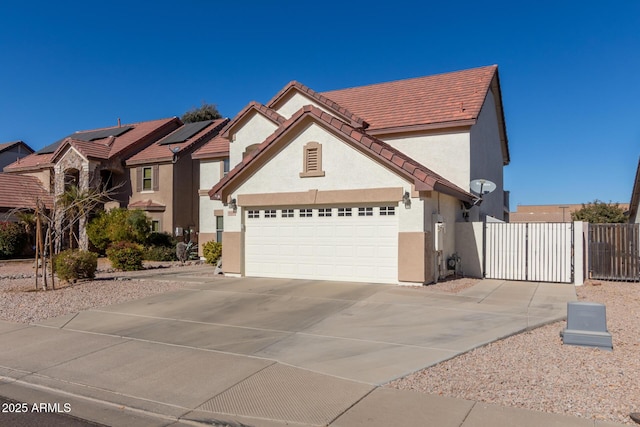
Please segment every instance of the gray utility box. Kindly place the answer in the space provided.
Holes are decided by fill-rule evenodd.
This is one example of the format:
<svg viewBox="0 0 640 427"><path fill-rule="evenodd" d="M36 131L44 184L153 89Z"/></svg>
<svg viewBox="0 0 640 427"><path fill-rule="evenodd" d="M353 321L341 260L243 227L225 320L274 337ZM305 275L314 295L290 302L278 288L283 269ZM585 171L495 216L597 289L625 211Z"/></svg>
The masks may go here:
<svg viewBox="0 0 640 427"><path fill-rule="evenodd" d="M589 302L568 302L567 307L567 326L564 330L562 335L564 344L594 347L605 350L612 351L612 335L608 332L606 324L606 308L604 304Z"/></svg>

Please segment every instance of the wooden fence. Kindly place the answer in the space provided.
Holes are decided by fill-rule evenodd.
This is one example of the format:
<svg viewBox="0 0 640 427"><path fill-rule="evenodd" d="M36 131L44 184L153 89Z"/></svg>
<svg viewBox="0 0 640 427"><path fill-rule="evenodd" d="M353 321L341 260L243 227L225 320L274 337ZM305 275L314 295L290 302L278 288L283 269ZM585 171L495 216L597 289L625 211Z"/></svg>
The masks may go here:
<svg viewBox="0 0 640 427"><path fill-rule="evenodd" d="M640 281L640 254L639 250L640 240L640 224L589 224L588 265L588 277L594 279L618 281Z"/></svg>

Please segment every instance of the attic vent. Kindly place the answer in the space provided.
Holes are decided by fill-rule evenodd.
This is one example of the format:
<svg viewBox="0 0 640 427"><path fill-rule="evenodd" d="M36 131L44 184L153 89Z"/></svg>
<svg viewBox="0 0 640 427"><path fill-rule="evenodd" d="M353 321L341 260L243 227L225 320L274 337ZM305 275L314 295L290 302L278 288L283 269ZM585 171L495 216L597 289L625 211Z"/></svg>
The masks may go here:
<svg viewBox="0 0 640 427"><path fill-rule="evenodd" d="M303 172L300 173L300 177L320 177L325 176L325 172L322 169L322 145L316 142L309 142L304 147Z"/></svg>

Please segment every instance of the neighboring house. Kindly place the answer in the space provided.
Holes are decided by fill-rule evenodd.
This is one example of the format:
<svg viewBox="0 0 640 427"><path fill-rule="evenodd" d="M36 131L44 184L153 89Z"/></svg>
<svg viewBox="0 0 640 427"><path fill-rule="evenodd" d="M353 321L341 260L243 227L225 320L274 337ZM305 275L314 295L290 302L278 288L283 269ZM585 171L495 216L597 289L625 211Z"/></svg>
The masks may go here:
<svg viewBox="0 0 640 427"><path fill-rule="evenodd" d="M132 189L132 193L129 199L128 208L145 210L151 219L153 230L166 232L179 236L184 234L186 240L195 239L198 225L198 191L200 179L200 172L197 162L191 158L192 153L213 139L229 119L219 119L186 124L129 158L125 161Z"/></svg>
<svg viewBox="0 0 640 427"><path fill-rule="evenodd" d="M69 185L76 185L80 190L90 188L114 189L114 204L126 207L133 193L132 186L128 171L125 166L125 161L181 126L182 122L176 117L92 130L76 132L48 146L5 167L4 172L35 177L39 179L43 187L54 197L61 195ZM85 228L85 220L81 220L78 228L80 248L88 248L88 241ZM57 224L58 230L62 224Z"/></svg>
<svg viewBox="0 0 640 427"><path fill-rule="evenodd" d="M571 214L576 211L582 209L583 204L562 204L560 205L518 205L515 212L511 212L509 222L516 223L527 223L538 222L553 223L572 222L572 218ZM618 204L620 208L626 211L628 208L628 204Z"/></svg>
<svg viewBox="0 0 640 427"><path fill-rule="evenodd" d="M636 173L630 202L629 207L629 223L640 223L639 204L640 206L640 159Z"/></svg>
<svg viewBox="0 0 640 427"><path fill-rule="evenodd" d="M13 141L15 142L0 143L0 173L4 168L4 167L34 152L34 150L22 141Z"/></svg>
<svg viewBox="0 0 640 427"><path fill-rule="evenodd" d="M291 82L265 105L252 102L223 129L217 143L221 154L228 143L229 161L234 168L209 190L210 199L219 202L218 208L201 214L201 225L216 216L223 217L223 270L229 275L276 277L388 283L430 283L442 276L444 261L455 252L456 221L482 220L488 217L503 221L508 213L503 186L503 167L510 162L497 65L457 72L322 93L318 93L297 82ZM470 181L479 178L489 179L498 185L496 191L484 196L482 203L470 190Z"/></svg>

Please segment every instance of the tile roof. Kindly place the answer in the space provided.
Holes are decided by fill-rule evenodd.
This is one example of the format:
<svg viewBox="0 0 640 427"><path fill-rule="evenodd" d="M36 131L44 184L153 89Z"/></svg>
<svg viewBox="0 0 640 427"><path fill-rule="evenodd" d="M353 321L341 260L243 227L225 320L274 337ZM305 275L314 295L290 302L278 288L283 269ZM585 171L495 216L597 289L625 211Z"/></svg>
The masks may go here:
<svg viewBox="0 0 640 427"><path fill-rule="evenodd" d="M195 151L192 155L192 159L201 159L225 157L229 155L229 141L231 130L252 112L256 112L270 120L278 126L285 122L286 119L275 111L255 101L251 101L231 120L226 125L220 132L220 134Z"/></svg>
<svg viewBox="0 0 640 427"><path fill-rule="evenodd" d="M131 203L128 206L129 209L138 209L152 211L164 211L167 205L148 199L147 200L143 200Z"/></svg>
<svg viewBox="0 0 640 427"><path fill-rule="evenodd" d="M337 102L324 94L317 93L308 87L296 81L291 81L266 104L270 108L275 109L279 102L286 99L288 94L293 91L296 90L308 96L333 113L342 118L355 128L359 128L366 129L370 124L357 115L347 109L344 104Z"/></svg>
<svg viewBox="0 0 640 427"><path fill-rule="evenodd" d="M370 155L391 169L413 181L417 190L428 191L433 190L451 195L465 201L474 201L476 197L427 168L386 143L361 131L312 105L307 105L302 108L288 120L275 132L271 135L254 151L249 154L224 178L209 191L209 197L218 199L222 198L222 191L240 176L249 164L262 157L264 152L298 123L307 117L336 131L349 143Z"/></svg>
<svg viewBox="0 0 640 427"><path fill-rule="evenodd" d="M126 160L126 165L131 165L160 162L171 161L173 157L172 149L178 149L178 153L191 149L197 144L204 143L217 135L220 130L229 122L229 118L222 118L213 121L207 126L186 140L180 143L172 143L169 145L163 145L163 139L170 137L174 132L179 132L182 127L177 129L166 137L152 144L133 156Z"/></svg>
<svg viewBox="0 0 640 427"><path fill-rule="evenodd" d="M325 92L321 94L329 98L362 117L369 123L368 132L405 127L425 126L452 122L465 123L477 119L490 86L497 73L497 65L448 73Z"/></svg>
<svg viewBox="0 0 640 427"><path fill-rule="evenodd" d="M45 189L36 177L30 176L0 173L0 207L5 208L35 208L35 203L37 199L42 200L48 208L53 206L53 198Z"/></svg>
<svg viewBox="0 0 640 427"><path fill-rule="evenodd" d="M149 121L91 130L95 131L131 127L131 129L117 137L112 136L92 141L84 141L73 138L73 134L62 140L53 153L42 154L34 153L19 160L5 167L5 172L16 172L30 170L35 170L47 167L53 167L52 163L69 143L84 155L89 155L94 158L105 159L111 159L117 156L126 154L145 144L163 137L173 130L181 123L177 117L163 119ZM86 133L90 131L79 131L74 134Z"/></svg>

